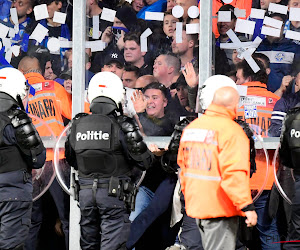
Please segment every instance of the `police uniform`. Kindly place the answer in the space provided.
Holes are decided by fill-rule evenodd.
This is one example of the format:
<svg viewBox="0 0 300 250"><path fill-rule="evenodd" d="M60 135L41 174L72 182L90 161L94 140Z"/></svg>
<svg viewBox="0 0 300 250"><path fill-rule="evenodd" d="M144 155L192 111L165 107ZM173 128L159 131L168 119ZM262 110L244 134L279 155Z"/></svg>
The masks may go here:
<svg viewBox="0 0 300 250"><path fill-rule="evenodd" d="M297 104L296 107L291 109L287 114L284 124L281 139L281 144L279 152L281 162L283 165L293 169L294 179L295 179L294 188L295 193L293 198L291 207L292 207L291 219L288 226L288 233L286 241L284 244L283 249L290 249L292 250L300 248L300 241L299 243L300 231L299 225L300 219L300 166L300 154L300 111L299 104Z"/></svg>
<svg viewBox="0 0 300 250"><path fill-rule="evenodd" d="M32 191L31 168L41 168L45 161L46 155L46 151L41 140L30 119L24 111L20 110L18 103L10 96L4 92L0 92L0 194L0 249L23 249L23 245L29 232L32 204Z"/></svg>
<svg viewBox="0 0 300 250"><path fill-rule="evenodd" d="M133 166L137 165L142 169L150 165L152 160L152 156L143 140L133 119L116 115L117 106L114 101L106 97L97 97L91 104L91 115L84 114L78 115L72 120L71 130L68 136L66 144L66 160L79 172L79 201L81 213L81 238L80 243L82 249L101 249L105 250L120 249L125 249L125 244L130 230L130 226L128 206L134 205L134 189L130 178L132 174Z"/></svg>

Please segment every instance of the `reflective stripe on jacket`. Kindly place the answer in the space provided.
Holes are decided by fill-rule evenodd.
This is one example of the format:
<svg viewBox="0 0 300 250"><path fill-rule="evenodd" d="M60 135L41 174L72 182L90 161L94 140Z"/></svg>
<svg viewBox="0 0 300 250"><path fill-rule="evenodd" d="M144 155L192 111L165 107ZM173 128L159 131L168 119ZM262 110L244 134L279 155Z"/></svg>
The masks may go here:
<svg viewBox="0 0 300 250"><path fill-rule="evenodd" d="M41 74L31 72L25 75L25 76L28 81L35 89L35 96L29 95L28 108L28 112L33 115L41 119L43 122L38 119L32 119L32 121L41 136L47 136L53 137L49 131L49 127L51 129L56 137L60 135L64 128L63 116L71 120L72 114L72 104L71 95L58 83L54 81L49 80L45 80ZM53 158L53 151L49 149L47 151L47 161L52 160ZM60 158L64 158L61 154ZM53 138L54 141L57 138Z"/></svg>

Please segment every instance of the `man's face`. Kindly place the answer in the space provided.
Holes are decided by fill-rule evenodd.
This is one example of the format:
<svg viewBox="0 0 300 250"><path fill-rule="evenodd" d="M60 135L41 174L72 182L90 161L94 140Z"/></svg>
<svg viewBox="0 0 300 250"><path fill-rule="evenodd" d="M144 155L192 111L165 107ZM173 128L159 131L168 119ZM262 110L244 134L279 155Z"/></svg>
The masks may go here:
<svg viewBox="0 0 300 250"><path fill-rule="evenodd" d="M233 19L229 22L218 22L217 25L218 30L221 36L222 35L226 35L226 32L231 29L234 30L235 30L236 19Z"/></svg>
<svg viewBox="0 0 300 250"><path fill-rule="evenodd" d="M169 37L172 37L176 28L176 22L180 21L172 15L167 15L169 14L165 15L163 23L163 29L164 33Z"/></svg>
<svg viewBox="0 0 300 250"><path fill-rule="evenodd" d="M122 79L122 76L124 69L125 68L118 63L114 62L111 62L103 66L102 71L103 72L111 72L115 74L121 79Z"/></svg>
<svg viewBox="0 0 300 250"><path fill-rule="evenodd" d="M178 86L176 89L178 98L181 105L181 106L185 107L188 106L188 91L187 87L182 86Z"/></svg>
<svg viewBox="0 0 300 250"><path fill-rule="evenodd" d="M147 113L150 117L161 118L164 116L164 109L167 105L167 100L163 94L161 90L157 89L147 89L144 94L144 96L147 101L146 111Z"/></svg>
<svg viewBox="0 0 300 250"><path fill-rule="evenodd" d="M175 35L173 36L172 47L172 51L175 55L176 54L180 56L183 55L188 51L190 44L188 40L188 38L185 31L182 31L182 43L176 43L176 40Z"/></svg>
<svg viewBox="0 0 300 250"><path fill-rule="evenodd" d="M52 65L51 61L48 61L45 66L44 77L46 80L53 80L55 75L54 74L52 69Z"/></svg>
<svg viewBox="0 0 300 250"><path fill-rule="evenodd" d="M175 0L167 0L167 11L171 11L175 5L176 5Z"/></svg>
<svg viewBox="0 0 300 250"><path fill-rule="evenodd" d="M236 75L237 80L236 83L238 85L240 85L244 83L248 82L248 79L245 79L243 73L243 69L238 69Z"/></svg>
<svg viewBox="0 0 300 250"><path fill-rule="evenodd" d="M68 79L64 81L64 87L67 92L71 94L72 94L72 80L70 79Z"/></svg>
<svg viewBox="0 0 300 250"><path fill-rule="evenodd" d="M269 8L269 4L272 3L278 3L282 0L260 0L261 9L267 10Z"/></svg>
<svg viewBox="0 0 300 250"><path fill-rule="evenodd" d="M121 20L116 17L114 19L113 26L117 27L121 27L126 28L126 27L122 22Z"/></svg>
<svg viewBox="0 0 300 250"><path fill-rule="evenodd" d="M15 0L13 1L12 2L12 8L16 8L18 17L20 19L29 15L32 11L33 10L31 5L30 0Z"/></svg>
<svg viewBox="0 0 300 250"><path fill-rule="evenodd" d="M275 42L281 40L283 38L284 24L281 26L280 37L268 36L266 36L269 42L272 42L270 43ZM274 16L273 19L279 20L280 21L284 21L278 16ZM265 25L267 26L265 27L271 27L272 29L272 26Z"/></svg>
<svg viewBox="0 0 300 250"><path fill-rule="evenodd" d="M131 5L132 5L132 8L137 12L139 12L145 5L143 0L134 0Z"/></svg>
<svg viewBox="0 0 300 250"><path fill-rule="evenodd" d="M290 0L288 4L288 7L291 8L300 8L300 0Z"/></svg>
<svg viewBox="0 0 300 250"><path fill-rule="evenodd" d="M141 60L142 58L145 54L145 52L141 52L141 48L140 47L135 41L131 40L127 40L124 45L124 57L125 61L133 64Z"/></svg>
<svg viewBox="0 0 300 250"><path fill-rule="evenodd" d="M72 54L70 54L68 58L68 68L71 69L72 67Z"/></svg>
<svg viewBox="0 0 300 250"><path fill-rule="evenodd" d="M175 0L176 5L177 5L181 6L184 10L183 19L186 20L188 16L188 11L189 7L193 6L197 6L197 0Z"/></svg>
<svg viewBox="0 0 300 250"><path fill-rule="evenodd" d="M238 55L237 49L236 51L234 48L232 55L232 60L234 65L235 63L235 65L240 62L243 60L237 57Z"/></svg>
<svg viewBox="0 0 300 250"><path fill-rule="evenodd" d="M300 8L300 0L290 0L288 4L288 8L290 9L291 8ZM300 21L291 21L292 25L296 28L300 28Z"/></svg>
<svg viewBox="0 0 300 250"><path fill-rule="evenodd" d="M122 77L123 86L126 87L130 88L134 88L135 86L136 81L138 77L136 76L135 72L131 71L124 71Z"/></svg>
<svg viewBox="0 0 300 250"><path fill-rule="evenodd" d="M166 62L165 57L164 55L160 55L155 59L153 67L153 76L160 81L160 79L166 75L168 71L168 67L169 68Z"/></svg>
<svg viewBox="0 0 300 250"><path fill-rule="evenodd" d="M56 3L54 0L53 2L50 3L52 4L47 5L47 9L49 14L49 19L53 18L54 14L55 11L59 11L62 6L62 3L60 2Z"/></svg>

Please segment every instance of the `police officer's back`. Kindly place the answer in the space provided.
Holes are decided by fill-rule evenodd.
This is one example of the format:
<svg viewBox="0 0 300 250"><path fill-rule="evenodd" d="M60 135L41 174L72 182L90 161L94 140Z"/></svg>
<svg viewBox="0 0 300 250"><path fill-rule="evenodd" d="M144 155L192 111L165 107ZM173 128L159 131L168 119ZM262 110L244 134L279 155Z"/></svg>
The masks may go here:
<svg viewBox="0 0 300 250"><path fill-rule="evenodd" d="M299 249L300 247L299 239L300 235L300 230L299 226L300 218L300 108L299 102L295 107L289 110L286 116L282 130L281 138L280 142L281 142L279 153L281 163L285 166L293 169L293 176L295 181L294 186L294 191L295 193L292 200L292 204L291 209L292 209L291 216L288 227L288 233L286 243L284 243L283 249Z"/></svg>
<svg viewBox="0 0 300 250"><path fill-rule="evenodd" d="M44 164L46 156L46 151L38 134L30 119L24 110L22 110L23 106L22 102L28 94L28 88L25 78L21 72L12 68L4 68L0 70L0 194L0 249L23 249L23 245L26 239L29 229L31 215L32 201L32 189L31 168L41 168Z"/></svg>
<svg viewBox="0 0 300 250"><path fill-rule="evenodd" d="M148 168L152 161L152 155L145 144L135 121L130 118L122 116L122 102L124 99L124 91L122 83L119 77L112 73L108 72L102 72L95 75L90 82L88 92L88 98L91 104L90 108L92 115L82 114L78 114L72 121L71 129L66 144L66 160L76 169L78 169L80 190L79 193L79 201L81 213L81 238L80 243L82 249L125 249L125 244L129 233L130 225L128 218L128 207L134 207L134 199L136 191L130 177L132 177L134 166L136 166L143 170Z"/></svg>

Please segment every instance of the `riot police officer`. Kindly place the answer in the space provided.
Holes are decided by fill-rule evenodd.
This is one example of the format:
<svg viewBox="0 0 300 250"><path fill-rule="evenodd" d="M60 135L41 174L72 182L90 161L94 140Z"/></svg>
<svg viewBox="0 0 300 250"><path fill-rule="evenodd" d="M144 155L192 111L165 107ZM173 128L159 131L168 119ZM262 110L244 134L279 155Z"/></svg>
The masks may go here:
<svg viewBox="0 0 300 250"><path fill-rule="evenodd" d="M300 247L299 236L300 238L300 230L299 226L300 220L300 107L299 102L295 107L289 110L287 114L282 128L282 132L280 141L281 143L279 152L280 158L281 163L285 166L293 169L293 173L295 181L294 186L294 195L292 199L291 214L291 218L288 227L288 233L287 238L283 246L283 249L299 249Z"/></svg>
<svg viewBox="0 0 300 250"><path fill-rule="evenodd" d="M91 79L88 90L88 97L90 104L91 115L83 114L78 114L71 122L71 128L66 143L66 159L74 168L78 170L79 178L79 202L81 213L81 235L80 244L82 249L100 249L104 250L125 249L125 245L130 229L130 222L128 218L128 207L133 207L136 192L134 184L131 179L134 165L143 171L151 165L153 157L143 140L136 123L133 119L126 117L122 115L122 103L125 97L122 81L114 74L110 72L100 72Z"/></svg>
<svg viewBox="0 0 300 250"><path fill-rule="evenodd" d="M31 168L41 168L45 162L46 154L46 150L44 147L39 135L28 116L24 110L23 101L25 102L29 87L28 86L25 78L21 72L13 68L4 68L0 70L0 194L0 249L9 249L22 250L29 231L32 205L32 191Z"/></svg>

